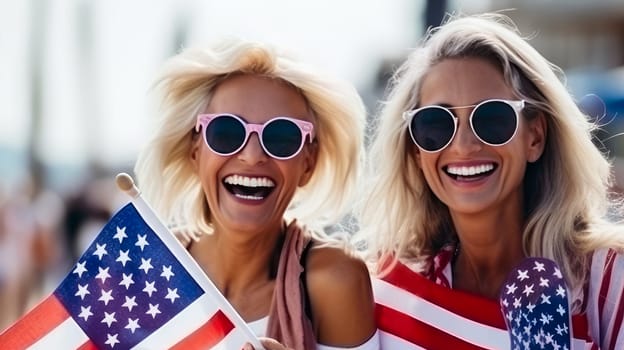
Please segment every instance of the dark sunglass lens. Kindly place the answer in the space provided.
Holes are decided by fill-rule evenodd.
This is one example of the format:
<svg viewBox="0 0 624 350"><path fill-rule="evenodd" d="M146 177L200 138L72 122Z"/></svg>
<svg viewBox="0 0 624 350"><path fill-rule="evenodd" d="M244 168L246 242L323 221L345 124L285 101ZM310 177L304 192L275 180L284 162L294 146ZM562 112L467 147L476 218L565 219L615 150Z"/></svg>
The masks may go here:
<svg viewBox="0 0 624 350"><path fill-rule="evenodd" d="M267 150L272 156L280 158L287 158L292 156L300 149L302 142L302 134L299 128L295 123L285 119L276 119L267 124L263 130L262 135L262 141Z"/></svg>
<svg viewBox="0 0 624 350"><path fill-rule="evenodd" d="M492 101L482 104L474 111L474 115L472 119L472 125L477 136L487 143L495 145L500 145L509 141L513 136L516 130L518 120L517 120L515 112L512 106L507 103L500 101Z"/></svg>
<svg viewBox="0 0 624 350"><path fill-rule="evenodd" d="M454 134L455 127L452 115L444 109L434 107L421 109L411 120L410 129L415 142L423 149L427 151L436 151L441 149L450 141Z"/></svg>
<svg viewBox="0 0 624 350"><path fill-rule="evenodd" d="M218 116L208 124L205 130L205 136L207 142L214 152L225 154L230 154L236 151L244 142L246 133L244 126L239 120L230 116Z"/></svg>

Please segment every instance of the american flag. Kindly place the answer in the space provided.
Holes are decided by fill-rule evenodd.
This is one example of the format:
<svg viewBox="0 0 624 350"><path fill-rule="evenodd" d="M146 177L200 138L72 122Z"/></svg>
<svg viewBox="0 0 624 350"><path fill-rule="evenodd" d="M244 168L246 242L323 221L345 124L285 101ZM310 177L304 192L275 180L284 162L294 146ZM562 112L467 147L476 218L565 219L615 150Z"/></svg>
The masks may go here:
<svg viewBox="0 0 624 350"><path fill-rule="evenodd" d="M261 346L245 323L174 237L156 217L144 201L139 198L125 206L114 215L54 292L15 324L0 335L0 349L128 349L132 348L153 349L239 349L248 341L260 350Z"/></svg>
<svg viewBox="0 0 624 350"><path fill-rule="evenodd" d="M493 350L512 349L510 334L516 328L515 324L510 328L505 322L499 301L454 289L435 282L420 274L416 264L413 270L409 265L398 262L383 278L373 278L373 285L376 304L376 319L380 333L381 349L404 350L445 350L449 349L460 350L476 350L489 349ZM571 349L596 349L588 336L587 321L584 314L572 315L573 343ZM555 302L556 288L551 293L550 301ZM552 349L557 347L545 344L544 349ZM533 349L542 349L539 345L528 348ZM562 308L567 305L562 301Z"/></svg>
<svg viewBox="0 0 624 350"><path fill-rule="evenodd" d="M571 316L569 311L568 292L560 270L554 261L543 258L527 258L511 271L501 291L500 302L506 324L509 331L512 350L539 349L571 350Z"/></svg>

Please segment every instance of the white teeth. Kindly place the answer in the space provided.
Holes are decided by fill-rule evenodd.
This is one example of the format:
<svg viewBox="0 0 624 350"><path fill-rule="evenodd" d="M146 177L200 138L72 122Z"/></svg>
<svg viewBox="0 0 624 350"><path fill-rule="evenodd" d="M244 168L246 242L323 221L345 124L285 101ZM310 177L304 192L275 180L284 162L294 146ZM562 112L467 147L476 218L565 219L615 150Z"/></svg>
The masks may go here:
<svg viewBox="0 0 624 350"><path fill-rule="evenodd" d="M235 194L236 197L248 200L261 200L265 198L263 197L261 197L249 195Z"/></svg>
<svg viewBox="0 0 624 350"><path fill-rule="evenodd" d="M469 176L481 174L490 171L494 168L494 164L481 164L483 165L465 167L465 166L460 167L456 166L450 166L447 168L447 172L454 175L465 176Z"/></svg>
<svg viewBox="0 0 624 350"><path fill-rule="evenodd" d="M249 187L275 187L274 183L271 179L264 177L249 177L238 175L230 175L224 179L224 182L231 185L237 185ZM245 198L248 199L254 199L252 198Z"/></svg>

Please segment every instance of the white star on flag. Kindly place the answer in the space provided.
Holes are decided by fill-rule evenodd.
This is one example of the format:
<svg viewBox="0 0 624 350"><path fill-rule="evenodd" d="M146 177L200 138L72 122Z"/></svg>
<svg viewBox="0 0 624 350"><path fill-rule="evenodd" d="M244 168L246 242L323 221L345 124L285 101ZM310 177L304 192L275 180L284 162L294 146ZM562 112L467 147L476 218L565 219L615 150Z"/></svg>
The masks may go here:
<svg viewBox="0 0 624 350"><path fill-rule="evenodd" d="M123 242L123 239L127 238L127 236L125 232L126 231L126 227L121 227L123 228L117 227L116 228L116 232L113 238L116 239L121 243Z"/></svg>
<svg viewBox="0 0 624 350"><path fill-rule="evenodd" d="M106 244L101 245L96 243L96 249L94 253L92 254L98 256L99 260L102 260L103 256L108 254L106 250Z"/></svg>
<svg viewBox="0 0 624 350"><path fill-rule="evenodd" d="M119 256L116 260L117 262L121 262L122 266L126 267L125 266L125 264L130 261L131 261L131 258L127 255L129 254L129 250L124 251L120 250L119 252Z"/></svg>
<svg viewBox="0 0 624 350"><path fill-rule="evenodd" d="M143 251L145 247L145 246L149 245L149 244L146 239L147 235L137 235L137 242L134 244L139 247L140 247L141 251Z"/></svg>
<svg viewBox="0 0 624 350"><path fill-rule="evenodd" d="M77 263L75 268L72 272L78 274L79 278L82 277L82 273L87 272L87 271L85 267L86 262L81 262L83 263Z"/></svg>
<svg viewBox="0 0 624 350"><path fill-rule="evenodd" d="M160 275L160 276L165 278L168 282L170 278L175 275L171 270L171 266L163 266L162 268L162 272Z"/></svg>
<svg viewBox="0 0 624 350"><path fill-rule="evenodd" d="M553 261L543 258L527 258L517 267L511 271L505 283L506 288L501 291L499 301L509 333L512 350L535 349L570 349L571 335L568 331L571 318L564 281L557 266ZM513 300L513 307L509 307L509 300ZM509 285L517 287L510 291Z"/></svg>

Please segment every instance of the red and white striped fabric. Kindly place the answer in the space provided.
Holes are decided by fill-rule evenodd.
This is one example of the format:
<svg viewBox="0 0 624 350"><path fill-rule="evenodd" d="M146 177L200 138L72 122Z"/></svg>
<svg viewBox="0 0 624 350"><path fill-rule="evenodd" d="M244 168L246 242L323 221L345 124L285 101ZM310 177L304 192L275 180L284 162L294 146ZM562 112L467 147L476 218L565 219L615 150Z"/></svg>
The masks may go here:
<svg viewBox="0 0 624 350"><path fill-rule="evenodd" d="M240 346L241 340L246 339L246 335L229 320L221 310L210 310L206 306L213 302L202 300L208 296L204 295L180 313L170 322L163 326L136 345L137 348L152 349L230 349L232 345ZM0 344L2 349L66 349L94 350L98 348L73 319L55 296L51 295L38 305L15 325L0 337ZM180 325L186 326L181 329Z"/></svg>
<svg viewBox="0 0 624 350"><path fill-rule="evenodd" d="M510 338L497 300L490 300L440 285L426 278L399 262L383 279L373 279L373 286L377 306L376 316L380 332L382 349L391 349L395 350L412 349L510 349ZM572 317L573 328L573 349L598 349L597 345L593 344L588 334L587 318L583 315L576 315Z"/></svg>
<svg viewBox="0 0 624 350"><path fill-rule="evenodd" d="M590 332L602 350L609 350L624 349L624 330L623 326L624 314L624 257L613 250L599 250L593 254L588 290L585 307L590 327Z"/></svg>

